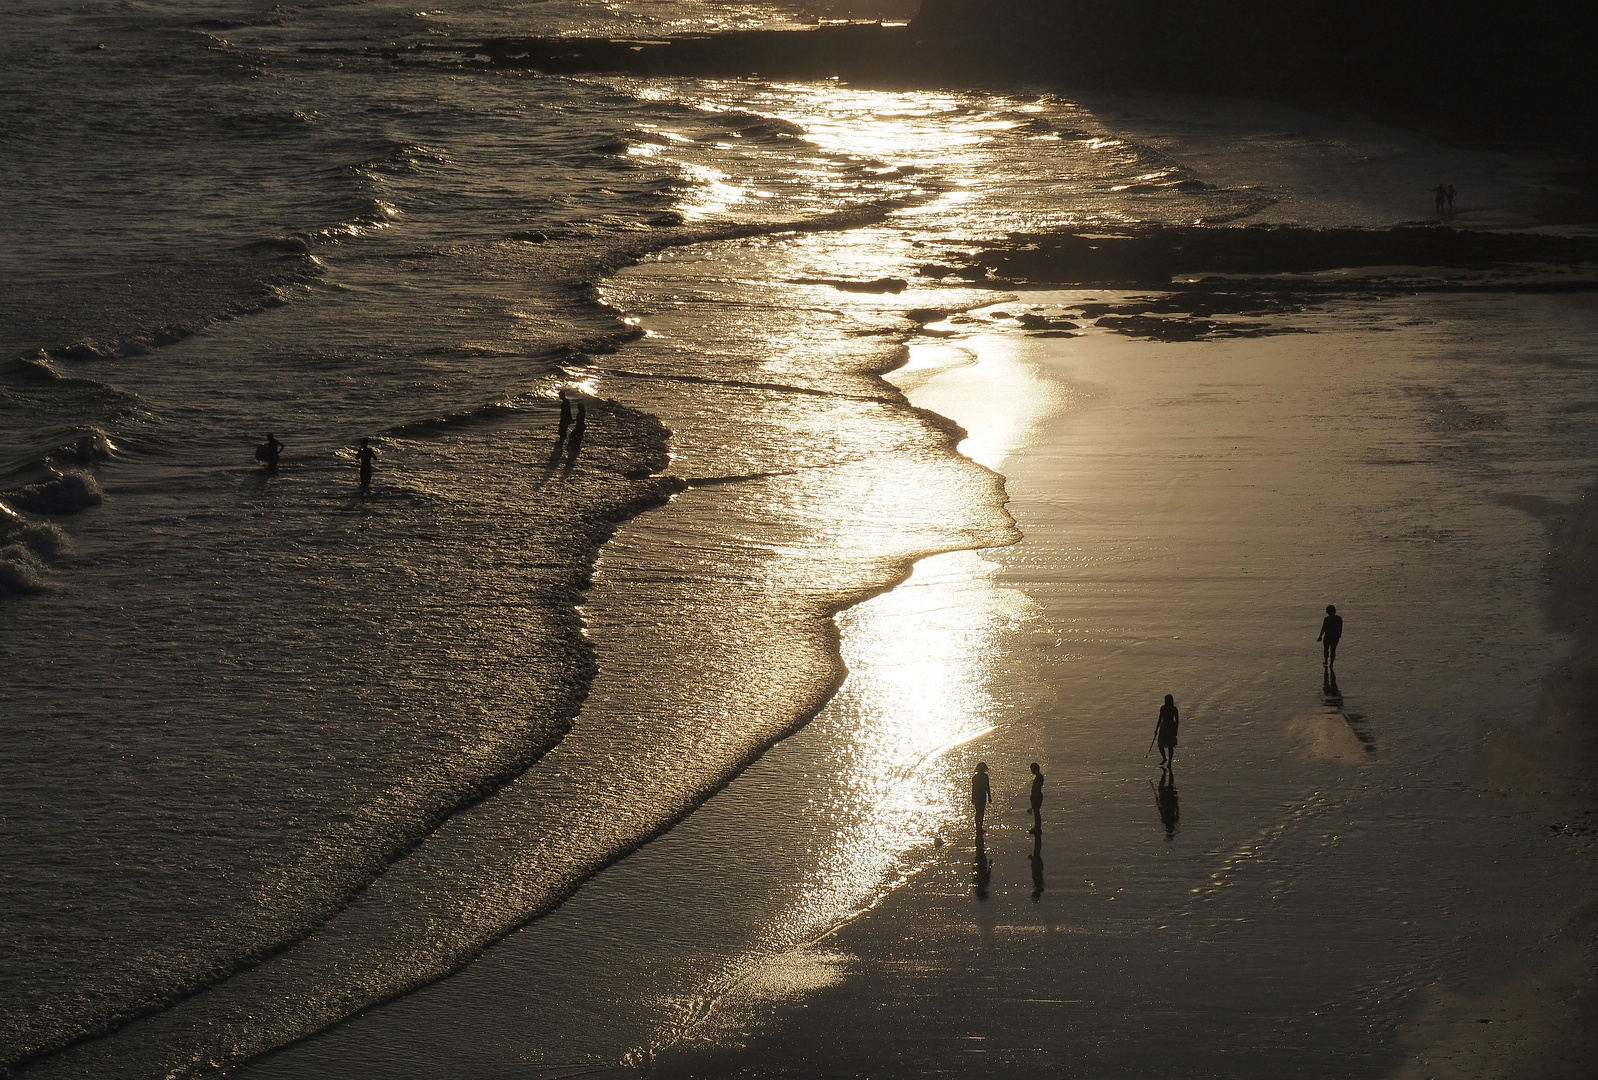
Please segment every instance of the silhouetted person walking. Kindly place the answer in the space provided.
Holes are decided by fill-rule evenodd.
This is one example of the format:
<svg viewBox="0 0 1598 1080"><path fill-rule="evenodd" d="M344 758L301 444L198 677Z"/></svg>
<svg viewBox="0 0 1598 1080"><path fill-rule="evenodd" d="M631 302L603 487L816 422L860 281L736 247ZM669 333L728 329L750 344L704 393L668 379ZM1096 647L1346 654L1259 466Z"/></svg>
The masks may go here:
<svg viewBox="0 0 1598 1080"><path fill-rule="evenodd" d="M1043 790L1045 778L1041 771L1038 763L1034 762L1029 766L1033 777L1030 792L1030 811L1034 819L1033 832L1041 837L1041 807L1043 799Z"/></svg>
<svg viewBox="0 0 1598 1080"><path fill-rule="evenodd" d="M1446 189L1445 194L1447 212L1451 215L1454 211L1454 203L1457 192L1453 185L1449 184Z"/></svg>
<svg viewBox="0 0 1598 1080"><path fill-rule="evenodd" d="M1168 767L1174 760L1174 751L1177 745L1179 714L1172 695L1167 694L1158 716L1155 737L1160 753L1162 766Z"/></svg>
<svg viewBox="0 0 1598 1080"><path fill-rule="evenodd" d="M1433 191L1435 200L1436 211L1440 213L1444 211L1447 198L1447 191L1445 185L1439 183Z"/></svg>
<svg viewBox="0 0 1598 1080"><path fill-rule="evenodd" d="M1328 605L1317 641L1323 642L1323 666L1329 671L1335 664L1337 648L1343 629L1343 619L1337 614L1335 605Z"/></svg>
<svg viewBox="0 0 1598 1080"><path fill-rule="evenodd" d="M572 404L567 396L567 391L563 389L558 392L560 404L560 413L558 442L564 441L573 420Z"/></svg>
<svg viewBox="0 0 1598 1080"><path fill-rule="evenodd" d="M370 445L368 438L363 438L356 456L359 463L360 485L363 492L369 490L371 483L376 452Z"/></svg>
<svg viewBox="0 0 1598 1080"><path fill-rule="evenodd" d="M258 446L255 453L256 459L262 462L267 472L276 472L278 468L279 457L285 446L276 439L274 433L268 432L266 441Z"/></svg>
<svg viewBox="0 0 1598 1080"><path fill-rule="evenodd" d="M976 825L979 830L982 828L987 807L992 803L991 786L986 764L978 762L971 783Z"/></svg>

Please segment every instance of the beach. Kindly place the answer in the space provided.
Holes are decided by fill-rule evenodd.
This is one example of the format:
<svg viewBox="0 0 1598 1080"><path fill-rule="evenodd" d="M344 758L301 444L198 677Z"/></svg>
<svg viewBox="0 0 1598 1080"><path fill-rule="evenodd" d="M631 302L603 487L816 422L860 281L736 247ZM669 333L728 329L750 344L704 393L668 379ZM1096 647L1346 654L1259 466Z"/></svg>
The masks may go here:
<svg viewBox="0 0 1598 1080"><path fill-rule="evenodd" d="M1580 382L1570 374L1591 343L1591 301L1582 297L1432 297L1341 303L1282 322L1303 332L1225 341L1149 342L1101 331L1060 338L1022 331L1015 314L1063 318L1102 291L1020 293L932 326L891 379L917 404L960 422L965 453L1003 475L1020 542L921 560L908 582L837 617L848 678L813 723L772 750L674 831L583 887L589 917L560 910L512 936L459 976L252 1066L242 1076L509 1074L520 1068L693 1076L991 1074L1073 1060L1087 1075L1118 1075L1178 1059L1191 1076L1251 1076L1326 1069L1342 1075L1578 1075L1591 982L1582 912L1591 888L1591 805L1509 798L1485 779L1482 748L1514 742L1546 721L1545 688L1571 641L1547 621L1548 539L1528 500L1576 501L1591 475ZM1163 692L1184 710L1172 795L1146 748ZM979 758L997 778L984 846L990 881L977 868L964 779ZM1316 633L1324 601L1347 616L1335 694L1323 683ZM1024 800L1029 759L1047 773L1042 842L1034 859ZM643 1015L608 1010L623 985L654 1003Z"/></svg>
<svg viewBox="0 0 1598 1080"><path fill-rule="evenodd" d="M1219 98L630 75L556 75L469 60L496 33L651 40L681 28L779 30L793 13L770 6L565 4L422 12L381 3L216 17L156 2L135 22L113 5L29 9L8 49L0 133L14 142L0 359L0 820L0 1070L32 1078L886 1075L1181 1070L1201 1076L1566 1074L1590 1008L1593 354L1593 241L1547 197L1562 162L1458 148L1362 120ZM1162 773L1148 747L1166 693L1183 717L1174 768ZM1334 678L1315 633L1328 603L1348 620ZM968 796L977 762L989 766L996 802L979 837ZM1046 774L1040 835L1027 833L1028 763ZM1429 214L1437 180L1459 185L1458 210ZM357 484L356 446L376 448L372 485ZM263 438L285 445L279 469L251 459ZM581 423L561 425L557 393L580 404Z"/></svg>

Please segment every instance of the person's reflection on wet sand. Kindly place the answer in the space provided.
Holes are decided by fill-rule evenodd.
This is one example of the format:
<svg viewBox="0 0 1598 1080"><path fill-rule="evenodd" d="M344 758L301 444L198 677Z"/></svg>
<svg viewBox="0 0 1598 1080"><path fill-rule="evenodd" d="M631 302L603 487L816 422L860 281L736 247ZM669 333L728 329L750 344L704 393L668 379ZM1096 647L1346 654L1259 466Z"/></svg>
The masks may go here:
<svg viewBox="0 0 1598 1080"><path fill-rule="evenodd" d="M1323 683L1322 692L1325 702L1328 706L1341 707L1343 703L1341 693L1337 683L1335 672L1328 668L1323 672Z"/></svg>
<svg viewBox="0 0 1598 1080"><path fill-rule="evenodd" d="M1033 884L1032 899L1034 903L1038 902L1045 888L1043 872L1043 861L1041 855L1041 825L1034 833L1034 843L1033 850L1029 858Z"/></svg>
<svg viewBox="0 0 1598 1080"><path fill-rule="evenodd" d="M1180 811L1177 790L1174 783L1174 773L1172 769L1164 768L1156 792L1157 806L1161 821L1165 829L1167 840L1173 839L1180 821Z"/></svg>
<svg viewBox="0 0 1598 1080"><path fill-rule="evenodd" d="M988 887L991 876L992 864L986 853L984 830L979 826L976 833L974 874L973 875L974 890L977 899L986 900L988 896Z"/></svg>

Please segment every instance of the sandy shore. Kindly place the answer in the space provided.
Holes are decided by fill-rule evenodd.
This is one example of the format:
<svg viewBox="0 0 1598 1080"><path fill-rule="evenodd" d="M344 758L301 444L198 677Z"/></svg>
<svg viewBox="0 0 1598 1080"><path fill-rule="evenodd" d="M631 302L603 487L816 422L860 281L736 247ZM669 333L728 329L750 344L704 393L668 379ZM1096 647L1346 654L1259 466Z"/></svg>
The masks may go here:
<svg viewBox="0 0 1598 1080"><path fill-rule="evenodd" d="M729 1076L1128 1075L1176 1069L1187 1076L1581 1076L1591 1009L1592 818L1589 510L1598 406L1585 366L1598 341L1591 296L1437 295L1357 299L1263 318L1294 334L1154 342L1096 328L1072 337L1040 326L1118 297L1102 293L1027 293L933 326L894 379L918 404L961 422L970 456L1004 474L1024 539L1013 547L927 558L907 582L838 616L847 681L821 714L667 835L585 884L579 899L499 944L465 971L243 1070L247 1078L611 1075ZM1161 694L1183 707L1180 755L1169 786L1145 752ZM978 858L966 802L966 776L979 758L994 770L997 803ZM1335 690L1324 683L1315 632L1327 601L1348 617ZM1026 831L1026 763L1037 759L1049 777L1040 845ZM936 836L906 832L931 816ZM854 815L816 812L842 800Z"/></svg>
<svg viewBox="0 0 1598 1080"><path fill-rule="evenodd" d="M1581 1076L1592 1005L1591 926L1591 514L1579 500L1593 477L1598 407L1586 367L1598 341L1591 295L1366 296L1260 317L1280 334L1153 342L1099 328L1064 336L1055 326L1123 293L1025 293L931 326L895 380L917 404L960 422L968 455L1003 474L1025 538L1015 546L924 559L907 582L838 616L847 681L821 714L667 835L585 884L577 902L525 927L461 973L243 1070L247 1078L589 1075L760 1076L1073 1074L1109 1077L1175 1069L1189 1076ZM1162 693L1184 709L1180 756L1169 785L1145 753ZM977 759L991 764L998 798L979 856L968 819L965 780ZM1324 683L1315 633L1327 601L1348 617L1335 688ZM1035 759L1049 777L1042 840L1035 850L1025 814L1026 764Z"/></svg>
<svg viewBox="0 0 1598 1080"><path fill-rule="evenodd" d="M980 858L965 824L881 905L737 986L656 1060L667 1075L989 1075L1030 1068L1116 1076L1180 1066L1183 1075L1579 1076L1591 1009L1591 794L1590 536L1583 515L1565 515L1554 564L1562 614L1549 622L1543 523L1590 482L1589 390L1573 365L1592 341L1592 301L1580 298L1420 297L1347 305L1293 319L1304 335L1192 343L1144 343L1097 332L1074 338L1023 336L999 312L1067 318L1083 294L1032 294L943 327L959 331L898 377L918 403L955 417L973 433L967 448L1006 474L1024 542L983 556L995 592L1018 591L1037 607L991 647L1005 723L960 754L992 763L1002 795ZM1163 691L1184 707L1183 745L1170 795L1142 753ZM1349 620L1335 694L1323 685L1315 633L1325 601L1336 601ZM1023 807L1027 759L1039 759L1050 778L1041 847L1034 856ZM799 994L782 971L830 972Z"/></svg>

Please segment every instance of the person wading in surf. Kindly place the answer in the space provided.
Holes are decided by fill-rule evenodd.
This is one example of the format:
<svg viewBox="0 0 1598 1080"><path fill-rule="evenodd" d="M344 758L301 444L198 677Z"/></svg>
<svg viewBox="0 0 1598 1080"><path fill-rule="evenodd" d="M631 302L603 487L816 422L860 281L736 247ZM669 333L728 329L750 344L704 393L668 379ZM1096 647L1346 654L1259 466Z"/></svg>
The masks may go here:
<svg viewBox="0 0 1598 1080"><path fill-rule="evenodd" d="M356 456L359 462L360 472L360 486L363 491L369 490L373 473L373 464L377 452L369 446L369 439L363 438Z"/></svg>
<svg viewBox="0 0 1598 1080"><path fill-rule="evenodd" d="M265 442L259 445L256 451L256 458L263 463L268 472L277 472L280 453L285 448L283 444L277 440L272 432L268 432Z"/></svg>

